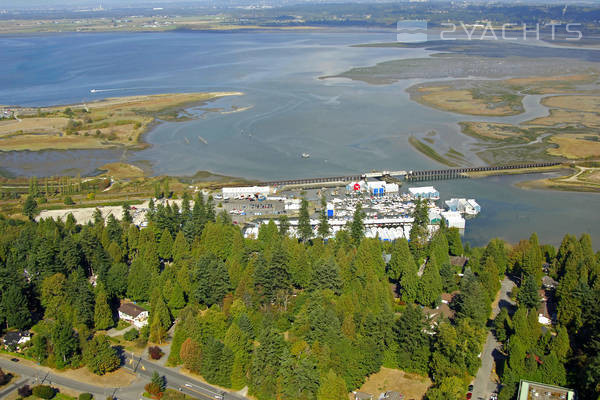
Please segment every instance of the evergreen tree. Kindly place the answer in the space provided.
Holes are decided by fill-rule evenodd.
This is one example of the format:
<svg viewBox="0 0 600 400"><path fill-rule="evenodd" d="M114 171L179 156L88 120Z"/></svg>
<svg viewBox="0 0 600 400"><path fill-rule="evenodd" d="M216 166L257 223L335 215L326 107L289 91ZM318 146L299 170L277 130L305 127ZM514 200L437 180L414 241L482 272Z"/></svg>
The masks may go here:
<svg viewBox="0 0 600 400"><path fill-rule="evenodd" d="M333 259L328 259L327 261L318 263L316 264L311 282L311 288L314 290L330 289L336 294L341 294L342 284L343 284L340 275L339 268Z"/></svg>
<svg viewBox="0 0 600 400"><path fill-rule="evenodd" d="M69 365L79 348L79 344L71 323L68 320L60 319L53 324L51 335L52 337L53 351L57 367L63 368Z"/></svg>
<svg viewBox="0 0 600 400"><path fill-rule="evenodd" d="M357 247L359 245L364 235L364 222L363 222L365 215L363 211L362 212L362 207L361 203L358 203L355 210L353 215L353 219L351 225L351 235L354 242Z"/></svg>
<svg viewBox="0 0 600 400"><path fill-rule="evenodd" d="M14 284L9 286L7 290L0 294L1 298L0 303L0 321L4 318L7 328L12 327L19 329L26 329L31 323L31 314L29 310L27 298L23 295L23 290Z"/></svg>
<svg viewBox="0 0 600 400"><path fill-rule="evenodd" d="M509 317L507 309L503 306L498 314L494 320L494 331L497 339L501 342L505 342L509 335L508 328Z"/></svg>
<svg viewBox="0 0 600 400"><path fill-rule="evenodd" d="M130 211L131 209L130 205L128 203L124 203L122 207L123 208L122 215L122 221L127 224L129 224L133 223L133 218Z"/></svg>
<svg viewBox="0 0 600 400"><path fill-rule="evenodd" d="M168 308L175 310L179 310L185 307L186 303L185 295L184 291L180 285L180 284L176 282L173 287L168 303Z"/></svg>
<svg viewBox="0 0 600 400"><path fill-rule="evenodd" d="M106 286L107 295L111 297L115 297L120 298L124 297L127 291L127 287L129 268L126 263L116 263L111 266L108 272L105 280Z"/></svg>
<svg viewBox="0 0 600 400"><path fill-rule="evenodd" d="M535 276L531 275L527 275L524 280L521 286L517 296L517 300L519 304L524 306L530 309L536 309L539 305L540 301L539 292L538 294L539 287L536 281Z"/></svg>
<svg viewBox="0 0 600 400"><path fill-rule="evenodd" d="M402 238L395 241L393 247L390 261L387 267L387 273L390 279L394 281L400 281L404 274L410 272L416 272L416 264L408 246L408 240Z"/></svg>
<svg viewBox="0 0 600 400"><path fill-rule="evenodd" d="M88 342L83 354L83 359L89 370L93 373L98 375L102 375L115 370L119 367L121 361L115 349L110 344L108 337L104 335L96 335Z"/></svg>
<svg viewBox="0 0 600 400"><path fill-rule="evenodd" d="M94 325L96 329L101 330L106 330L112 327L114 323L112 316L112 311L108 303L107 295L103 285L99 285L96 292L94 314Z"/></svg>
<svg viewBox="0 0 600 400"><path fill-rule="evenodd" d="M181 261L188 257L190 250L189 245L181 229L177 234L172 246L172 256L174 261L177 262Z"/></svg>
<svg viewBox="0 0 600 400"><path fill-rule="evenodd" d="M286 215L282 215L279 219L279 232L280 236L285 237L287 236L289 230L289 226L290 226L288 217Z"/></svg>
<svg viewBox="0 0 600 400"><path fill-rule="evenodd" d="M331 369L321 378L321 382L317 394L317 400L346 400L348 397L348 392L345 381L340 377L338 377L334 371Z"/></svg>
<svg viewBox="0 0 600 400"><path fill-rule="evenodd" d="M396 341L398 345L398 365L401 369L422 374L427 372L430 353L430 346L429 337L426 332L429 328L424 315L421 310L413 305L409 304L402 313L396 322L394 329Z"/></svg>
<svg viewBox="0 0 600 400"><path fill-rule="evenodd" d="M327 202L324 194L321 199L321 207L319 221L318 233L321 238L324 239L328 237L330 233L330 228L328 220L327 211Z"/></svg>
<svg viewBox="0 0 600 400"><path fill-rule="evenodd" d="M252 393L261 399L272 400L276 399L277 387L277 379L280 370L282 357L284 352L285 344L280 334L274 330L266 327L264 333L259 341L260 345L256 349L252 360L251 371L251 383Z"/></svg>
<svg viewBox="0 0 600 400"><path fill-rule="evenodd" d="M23 215L27 216L31 221L33 220L38 211L38 206L36 201L34 197L30 195L26 199L23 208Z"/></svg>
<svg viewBox="0 0 600 400"><path fill-rule="evenodd" d="M229 292L230 288L229 276L224 262L220 260L214 255L207 255L199 258L194 267L194 273L192 281L191 295L193 299L202 304L209 306L220 303L225 295Z"/></svg>
<svg viewBox="0 0 600 400"><path fill-rule="evenodd" d="M459 256L463 255L464 251L461 238L460 236L460 232L458 228L449 228L446 235L447 237L449 249L449 253L454 256Z"/></svg>
<svg viewBox="0 0 600 400"><path fill-rule="evenodd" d="M439 299L442 292L442 281L435 256L432 255L429 259L425 267L423 274L419 280L417 296L417 301L421 304L427 306L434 306Z"/></svg>
<svg viewBox="0 0 600 400"><path fill-rule="evenodd" d="M202 358L201 348L198 343L197 343L190 338L187 338L181 346L180 353L180 357L183 362L185 368L191 371L191 372L200 373Z"/></svg>
<svg viewBox="0 0 600 400"><path fill-rule="evenodd" d="M150 319L152 324L155 320L159 321L160 325L165 332L170 328L172 319L171 318L171 314L166 303L162 293L158 288L153 293L151 301Z"/></svg>
<svg viewBox="0 0 600 400"><path fill-rule="evenodd" d="M158 255L164 260L168 260L172 258L173 250L173 240L169 231L166 227L162 232L161 236L158 249Z"/></svg>
<svg viewBox="0 0 600 400"><path fill-rule="evenodd" d="M313 234L308 207L308 201L303 197L301 201L301 205L298 222L298 236L302 241L306 241L312 238Z"/></svg>

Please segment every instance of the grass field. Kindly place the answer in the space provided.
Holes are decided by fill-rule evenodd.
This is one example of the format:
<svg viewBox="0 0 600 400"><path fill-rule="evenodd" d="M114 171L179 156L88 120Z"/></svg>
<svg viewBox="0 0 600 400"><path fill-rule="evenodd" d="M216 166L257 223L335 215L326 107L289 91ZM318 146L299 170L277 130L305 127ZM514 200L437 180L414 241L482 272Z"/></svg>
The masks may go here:
<svg viewBox="0 0 600 400"><path fill-rule="evenodd" d="M547 178L530 181L521 182L517 184L520 187L527 189L545 189L567 191L594 192L600 192L600 166L592 167L581 165L576 165L571 169L572 173L568 175L552 178Z"/></svg>
<svg viewBox="0 0 600 400"><path fill-rule="evenodd" d="M401 370L382 367L379 372L368 377L366 381L359 390L366 393L372 394L377 399L381 393L387 391L396 391L404 395L404 399L422 399L426 391L432 383L428 377L415 374L406 373Z"/></svg>
<svg viewBox="0 0 600 400"><path fill-rule="evenodd" d="M529 140L522 138L526 135L526 131L514 125L502 123L482 122L461 122L460 125L463 133L473 137L486 140L501 141L505 141L517 139L520 142L526 142Z"/></svg>
<svg viewBox="0 0 600 400"><path fill-rule="evenodd" d="M111 98L84 104L57 107L29 108L15 108L16 120L0 121L0 151L18 151L25 150L36 151L48 149L64 150L69 149L94 149L121 146L132 148L142 148L141 135L147 131L157 119L173 121L189 118L179 116L180 111L187 107L225 96L242 95L242 92L209 92L205 93L181 93Z"/></svg>
<svg viewBox="0 0 600 400"><path fill-rule="evenodd" d="M577 111L596 113L600 111L600 96L586 95L571 95L567 96L555 96L547 97L542 100L542 104L551 108L559 108Z"/></svg>
<svg viewBox="0 0 600 400"><path fill-rule="evenodd" d="M576 135L561 134L553 136L549 141L559 147L547 149L549 154L563 157L574 160L579 159L595 158L600 157L600 136L597 134L580 134Z"/></svg>
<svg viewBox="0 0 600 400"><path fill-rule="evenodd" d="M523 125L540 126L572 126L576 127L580 126L584 126L595 129L600 128L600 115L594 112L582 112L573 110L557 109L551 109L549 116L541 117L523 123Z"/></svg>
<svg viewBox="0 0 600 400"><path fill-rule="evenodd" d="M505 95L482 95L474 89L459 89L443 88L438 86L434 86L432 91L427 90L427 86L418 88L420 95L414 96L416 101L428 106L446 111L467 115L488 116L508 116L518 114L522 112L521 97L512 98Z"/></svg>

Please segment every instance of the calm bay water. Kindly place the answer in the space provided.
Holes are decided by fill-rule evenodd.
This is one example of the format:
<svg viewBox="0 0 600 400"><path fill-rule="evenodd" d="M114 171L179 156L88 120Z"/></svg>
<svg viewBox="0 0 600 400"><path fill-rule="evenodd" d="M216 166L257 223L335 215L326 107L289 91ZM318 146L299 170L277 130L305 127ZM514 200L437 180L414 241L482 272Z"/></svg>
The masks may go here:
<svg viewBox="0 0 600 400"><path fill-rule="evenodd" d="M409 100L405 89L418 81L404 81L391 85L372 85L340 79L318 80L319 76L336 74L356 66L367 66L390 59L424 57L431 53L423 49L349 48L349 44L394 41L396 32L379 32L301 32L203 33L197 32L76 34L0 37L0 74L5 78L0 88L0 103L30 106L79 103L112 96L192 91L244 91L244 96L221 99L191 111L200 118L185 122L160 124L144 137L153 147L137 152L119 150L22 153L0 153L0 167L13 173L39 176L80 171L85 174L110 161L148 162L156 174L189 175L201 170L259 179L333 175L362 172L374 169L426 169L439 167L436 163L414 152L408 143L409 136L435 130L442 139L458 151L469 154L471 139L460 134L457 122L469 118L427 108ZM515 242L536 230L543 240L558 243L564 233L591 232L600 242L600 218L595 213L599 195L522 190L511 185L521 177L504 177L479 180L438 182L434 184L446 195L475 197L482 204L483 214L468 223L465 238L478 245L496 235ZM517 120L545 114L537 105L537 98L526 99L527 114ZM232 111L239 107L248 109L240 112L224 113L205 111L213 107ZM304 152L312 154L310 160L299 157ZM482 162L472 158L474 165Z"/></svg>

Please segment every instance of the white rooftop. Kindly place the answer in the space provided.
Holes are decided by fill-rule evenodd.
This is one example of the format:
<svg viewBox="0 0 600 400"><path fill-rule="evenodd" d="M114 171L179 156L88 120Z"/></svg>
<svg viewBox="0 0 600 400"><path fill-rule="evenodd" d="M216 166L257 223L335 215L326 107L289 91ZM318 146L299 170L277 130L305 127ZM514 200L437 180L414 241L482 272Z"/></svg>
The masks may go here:
<svg viewBox="0 0 600 400"><path fill-rule="evenodd" d="M423 187L419 187L409 188L409 192L412 193L437 193L438 191L432 186L427 186Z"/></svg>

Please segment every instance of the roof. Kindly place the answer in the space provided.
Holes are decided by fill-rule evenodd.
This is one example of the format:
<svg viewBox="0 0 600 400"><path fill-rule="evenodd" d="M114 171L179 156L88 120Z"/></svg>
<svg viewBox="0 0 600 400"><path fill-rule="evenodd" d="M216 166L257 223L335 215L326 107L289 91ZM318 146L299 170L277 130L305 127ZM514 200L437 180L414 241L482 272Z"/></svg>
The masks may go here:
<svg viewBox="0 0 600 400"><path fill-rule="evenodd" d="M21 338L26 337L30 337L30 333L27 331L21 331L19 332L7 332L5 335L3 340L5 344L17 344Z"/></svg>
<svg viewBox="0 0 600 400"><path fill-rule="evenodd" d="M542 282L544 286L549 287L554 287L558 285L558 284L559 283L549 276L546 276L548 275L542 277Z"/></svg>
<svg viewBox="0 0 600 400"><path fill-rule="evenodd" d="M432 186L428 186L424 187L415 187L409 188L409 192L412 193L438 193L438 191Z"/></svg>
<svg viewBox="0 0 600 400"><path fill-rule="evenodd" d="M128 303L123 303L118 309L118 311L130 316L134 318L136 317L143 312L147 310L135 304L127 302Z"/></svg>
<svg viewBox="0 0 600 400"><path fill-rule="evenodd" d="M521 380L517 400L528 400L532 399L541 400L571 400L575 398L575 393L573 390L561 387L543 384L535 382Z"/></svg>
<svg viewBox="0 0 600 400"><path fill-rule="evenodd" d="M457 293L442 293L441 295L441 299L444 300L449 303L453 300L454 296Z"/></svg>
<svg viewBox="0 0 600 400"><path fill-rule="evenodd" d="M384 394L383 392L379 399L392 400L402 400L404 399L404 395L400 394L399 392L393 391L386 391Z"/></svg>
<svg viewBox="0 0 600 400"><path fill-rule="evenodd" d="M450 256L450 261L451 265L455 266L464 267L467 263L469 259L467 257L461 256Z"/></svg>
<svg viewBox="0 0 600 400"><path fill-rule="evenodd" d="M373 398L373 395L372 395L368 393L357 391L353 392L353 395L354 393L356 399L363 400L369 400Z"/></svg>

